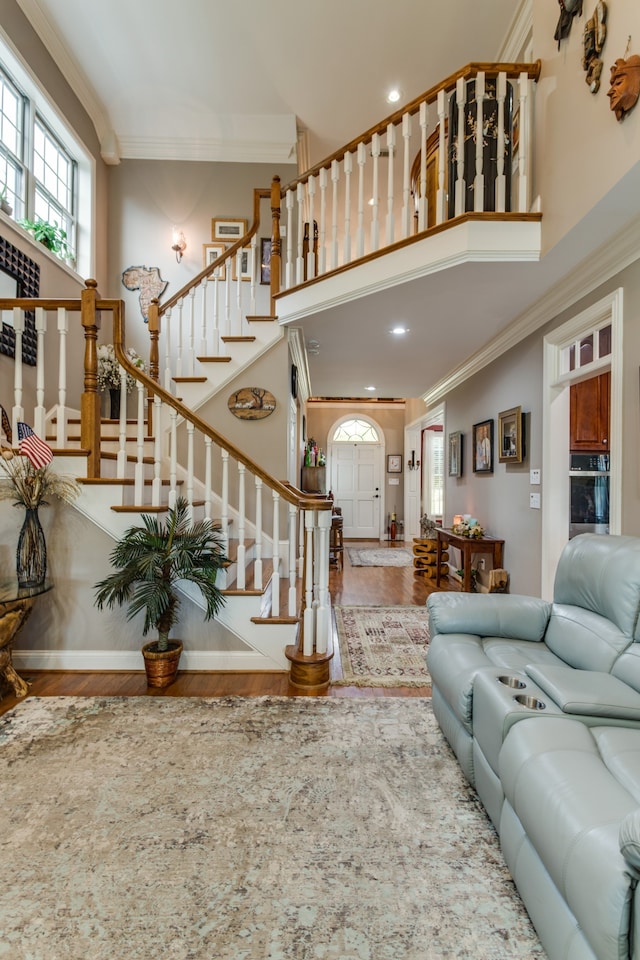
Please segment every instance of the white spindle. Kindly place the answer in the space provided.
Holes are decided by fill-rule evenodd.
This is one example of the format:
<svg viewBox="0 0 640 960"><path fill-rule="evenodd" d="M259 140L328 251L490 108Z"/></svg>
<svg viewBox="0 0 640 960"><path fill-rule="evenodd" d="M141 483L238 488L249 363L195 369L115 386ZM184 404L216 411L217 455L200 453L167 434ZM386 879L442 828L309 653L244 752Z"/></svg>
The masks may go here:
<svg viewBox="0 0 640 960"><path fill-rule="evenodd" d="M309 280L314 278L316 274L314 242L315 238L315 204L316 182L315 177L310 176L307 184L308 206L308 232L309 236L308 241L308 247L306 261L306 275L305 279Z"/></svg>
<svg viewBox="0 0 640 960"><path fill-rule="evenodd" d="M457 79L456 91L458 118L458 125L456 147L457 176L455 186L455 213L457 217L465 212L465 167L464 158L465 128L466 84L465 77Z"/></svg>
<svg viewBox="0 0 640 960"><path fill-rule="evenodd" d="M504 112L506 93L506 76L505 72L499 72L496 82L496 96L498 107L497 150L497 158L495 188L495 211L500 212L505 212L506 194L505 160L506 150Z"/></svg>
<svg viewBox="0 0 640 960"><path fill-rule="evenodd" d="M426 170L427 168L427 144L428 124L427 103L421 103L419 111L420 139L420 163L419 186L418 215L418 231L420 232L426 229L428 224L427 195Z"/></svg>
<svg viewBox="0 0 640 960"><path fill-rule="evenodd" d="M33 427L37 435L44 439L46 435L46 427L45 423L46 411L44 403L45 389L45 338L47 325L45 309L41 307L36 307L35 314L35 325L37 345L36 372L36 405L34 411Z"/></svg>
<svg viewBox="0 0 640 960"><path fill-rule="evenodd" d="M225 279L224 283L225 309L224 335L230 336L233 334L231 313L232 299L232 278L231 261L229 260L226 265Z"/></svg>
<svg viewBox="0 0 640 960"><path fill-rule="evenodd" d="M254 561L254 589L262 589L263 569L263 550L262 507L263 485L262 479L255 475L254 479L255 489L255 538Z"/></svg>
<svg viewBox="0 0 640 960"><path fill-rule="evenodd" d="M177 321L176 351L175 376L179 377L183 376L183 312L184 302L182 298L177 303L178 312Z"/></svg>
<svg viewBox="0 0 640 960"><path fill-rule="evenodd" d="M276 490L272 490L273 508L272 556L272 560L273 566L271 584L271 597L272 601L271 612L274 617L279 616L280 610L280 519L279 515L280 501L280 496Z"/></svg>
<svg viewBox="0 0 640 960"><path fill-rule="evenodd" d="M439 133L438 164L438 181L436 201L436 211L435 224L443 223L447 218L446 206L447 198L445 185L446 183L446 159L447 153L446 130L446 95L444 90L439 90L437 102Z"/></svg>
<svg viewBox="0 0 640 960"><path fill-rule="evenodd" d="M257 234L254 234L251 241L250 250L248 254L250 258L249 266L250 274L250 301L249 312L252 317L256 315L258 273L257 264Z"/></svg>
<svg viewBox="0 0 640 960"><path fill-rule="evenodd" d="M322 276L326 271L326 211L327 169L323 167L319 173L318 180L320 188L320 208L319 229L317 259L317 275Z"/></svg>
<svg viewBox="0 0 640 960"><path fill-rule="evenodd" d="M246 524L245 483L246 469L245 465L239 462L238 465L238 524L239 528L238 535L237 558L237 576L236 578L237 588L241 590L245 589L246 581L246 551L245 536Z"/></svg>
<svg viewBox="0 0 640 960"><path fill-rule="evenodd" d="M401 216L401 234L402 238L407 238L411 233L411 191L410 172L411 164L410 149L411 127L411 118L409 114L405 113L402 118L403 156L403 202Z"/></svg>
<svg viewBox="0 0 640 960"><path fill-rule="evenodd" d="M484 111L485 89L485 72L479 71L475 79L476 121L475 152L474 202L474 212L484 212L484 171L483 167L484 151Z"/></svg>
<svg viewBox="0 0 640 960"><path fill-rule="evenodd" d="M294 225L294 207L295 195L292 190L288 190L286 194L285 202L287 213L286 262L285 267L285 289L289 289L294 283L294 259L293 255Z"/></svg>
<svg viewBox="0 0 640 960"><path fill-rule="evenodd" d="M213 288L213 318L212 341L212 356L216 357L220 355L220 287L221 283L220 278L220 270L218 267L214 272L214 278L212 282Z"/></svg>
<svg viewBox="0 0 640 960"><path fill-rule="evenodd" d="M168 504L170 508L174 508L177 497L177 411L170 407L169 464L169 491Z"/></svg>
<svg viewBox="0 0 640 960"><path fill-rule="evenodd" d="M377 251L379 248L379 161L381 150L380 141L380 137L377 133L373 134L371 146L372 164L372 183L371 226L371 251Z"/></svg>
<svg viewBox="0 0 640 960"><path fill-rule="evenodd" d="M340 172L339 164L337 160L333 160L331 166L332 196L332 221L331 244L331 269L336 269L339 261L338 220L338 188Z"/></svg>
<svg viewBox="0 0 640 960"><path fill-rule="evenodd" d="M329 573L329 538L332 519L332 514L331 510L319 511L318 522L318 539L319 543L318 560L318 589L315 625L316 623L315 652L322 654L327 652L331 625L330 614Z"/></svg>
<svg viewBox="0 0 640 960"><path fill-rule="evenodd" d="M314 567L314 527L316 515L316 511L308 510L304 512L305 532L305 581L303 585L305 600L305 605L302 624L303 630L303 654L310 657L314 651L315 632L314 625L313 587Z"/></svg>
<svg viewBox="0 0 640 960"><path fill-rule="evenodd" d="M201 328L200 347L199 352L201 356L207 356L208 350L208 342L207 329L208 325L207 310L207 297L209 282L206 277L201 283L202 293L200 302L201 306Z"/></svg>
<svg viewBox="0 0 640 960"><path fill-rule="evenodd" d="M204 515L207 520L212 521L212 441L209 436L205 436L204 440L205 444L205 470L204 493Z"/></svg>
<svg viewBox="0 0 640 960"><path fill-rule="evenodd" d="M161 504L162 484L162 438L163 434L162 425L162 402L160 396L154 395L153 402L153 417L155 437L154 438L154 468L152 488L152 506L158 506Z"/></svg>
<svg viewBox="0 0 640 960"><path fill-rule="evenodd" d="M292 617L296 615L297 611L297 600L296 579L297 575L296 566L296 548L297 544L296 533L298 510L296 505L289 503L289 510L288 539L288 575L289 579L288 600L288 615Z"/></svg>
<svg viewBox="0 0 640 960"><path fill-rule="evenodd" d="M197 288L193 286L189 292L189 322L188 329L189 343L187 363L188 376L194 377L195 374L195 297Z"/></svg>
<svg viewBox="0 0 640 960"><path fill-rule="evenodd" d="M18 308L13 308L13 326L15 338L14 386L14 403L12 411L12 426L14 437L17 437L17 425L18 421L24 421L23 394L22 360L23 336L25 320L23 311Z"/></svg>
<svg viewBox="0 0 640 960"><path fill-rule="evenodd" d="M394 240L394 159L396 147L396 139L395 128L393 124L389 123L387 127L387 146L389 154L388 159L387 196L386 241L388 245L392 244Z"/></svg>
<svg viewBox="0 0 640 960"><path fill-rule="evenodd" d="M189 511L190 519L193 519L194 489L194 462L195 458L194 453L195 426L189 419L186 423L187 435L187 465L186 488L186 499L189 505Z"/></svg>
<svg viewBox="0 0 640 960"><path fill-rule="evenodd" d="M364 182L364 170L366 162L366 148L364 143L359 143L357 150L357 161L359 169L358 174L358 221L356 247L356 257L359 258L364 255L364 221L365 217Z"/></svg>
<svg viewBox="0 0 640 960"><path fill-rule="evenodd" d="M519 139L518 180L518 212L525 213L529 212L530 201L529 194L529 179L528 175L529 163L529 80L527 73L522 71L518 81L519 103Z"/></svg>
<svg viewBox="0 0 640 960"><path fill-rule="evenodd" d="M144 421L145 409L145 403L144 386L139 380L136 384L137 388L137 420L136 427L137 431L136 438L137 456L135 470L134 493L135 505L144 505L144 449L145 427ZM126 376L122 380L123 391L125 395L121 396L120 423L124 422L126 431Z"/></svg>
<svg viewBox="0 0 640 960"><path fill-rule="evenodd" d="M296 212L298 229L297 234L296 278L295 283L300 285L304 280L304 224L305 220L304 211L304 187L302 183L298 183L296 196L297 204L297 208Z"/></svg>
<svg viewBox="0 0 640 960"><path fill-rule="evenodd" d="M165 323L163 325L165 336L165 356L164 379L164 388L167 392L171 392L172 388L172 370L171 365L172 361L171 344L171 309L168 309L164 316Z"/></svg>
<svg viewBox="0 0 640 960"><path fill-rule="evenodd" d="M118 425L118 449L116 469L116 474L118 479L123 479L127 477L127 433L126 410L126 372L122 366L119 366L120 382L120 409ZM135 503L141 504L143 500L135 498Z"/></svg>
<svg viewBox="0 0 640 960"><path fill-rule="evenodd" d="M228 555L229 545L229 461L230 457L229 452L225 449L221 447L222 478L221 479L221 532L224 543L224 550Z"/></svg>
<svg viewBox="0 0 640 960"><path fill-rule="evenodd" d="M351 262L352 247L351 228L351 178L353 170L353 153L347 152L344 157L345 187L344 229L344 264Z"/></svg>
<svg viewBox="0 0 640 960"><path fill-rule="evenodd" d="M67 443L67 411L66 407L67 391L67 340L69 329L69 321L68 314L65 308L59 307L57 311L57 322L59 353L58 380L58 406L56 418L56 441L59 448L65 447Z"/></svg>

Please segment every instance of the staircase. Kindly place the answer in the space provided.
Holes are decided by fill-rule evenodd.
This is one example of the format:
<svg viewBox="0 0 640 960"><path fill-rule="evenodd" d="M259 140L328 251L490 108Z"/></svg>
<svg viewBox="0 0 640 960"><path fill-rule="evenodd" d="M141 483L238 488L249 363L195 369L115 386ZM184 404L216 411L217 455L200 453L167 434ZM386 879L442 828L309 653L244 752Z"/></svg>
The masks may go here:
<svg viewBox="0 0 640 960"><path fill-rule="evenodd" d="M423 257L424 241L472 221L511 228L516 221L534 228L521 256L531 257L541 214L530 212L530 143L532 92L540 64L470 64L284 188L276 176L270 188L254 190L254 218L246 234L167 302L152 301L149 310L149 357L146 372L133 365L127 354L123 302L100 297L95 281L88 280L80 300L0 299L0 309L12 311L16 355L20 358L25 335L37 341L35 388L25 397L21 363L14 364L12 421L26 420L54 449L57 469L76 475L84 488L76 509L115 539L143 512L163 512L185 495L194 516L205 517L220 528L231 561L220 584L228 600L217 620L239 643L229 656L184 649L187 669L290 669L292 681L308 688L327 682L332 614L328 586L331 505L273 477L200 415L207 403L284 339L288 322L324 304L361 295L372 285L367 270L391 285L407 277L407 257L416 262L411 272L436 268ZM97 345L112 341L121 367L121 413L118 421L101 418L97 380ZM67 337L78 338L80 329L84 338L83 374L70 386L66 368ZM257 240L261 222L271 235L270 284L261 285ZM135 380L135 416L127 416L127 375ZM520 122L517 164L513 152L515 104ZM57 357L58 383L54 387L55 370L50 357ZM185 594L199 606L199 595Z"/></svg>

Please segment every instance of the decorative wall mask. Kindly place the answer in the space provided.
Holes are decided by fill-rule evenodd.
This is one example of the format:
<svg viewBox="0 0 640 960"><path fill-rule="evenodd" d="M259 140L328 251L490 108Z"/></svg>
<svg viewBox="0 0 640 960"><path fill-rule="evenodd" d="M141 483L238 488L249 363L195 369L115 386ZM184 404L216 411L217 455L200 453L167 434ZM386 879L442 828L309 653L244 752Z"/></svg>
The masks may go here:
<svg viewBox="0 0 640 960"><path fill-rule="evenodd" d="M264 388L254 387L247 387L233 392L228 401L228 408L233 415L244 420L255 420L262 419L270 415L276 409L276 400L273 394Z"/></svg>
<svg viewBox="0 0 640 960"><path fill-rule="evenodd" d="M583 36L583 68L586 72L585 81L594 95L600 87L600 79L603 66L603 62L600 56L606 37L607 4L601 0L597 4L591 17L586 21Z"/></svg>
<svg viewBox="0 0 640 960"><path fill-rule="evenodd" d="M609 97L611 110L615 112L617 121L623 120L636 104L640 93L640 56L633 55L626 59L618 58L611 68L610 83L611 85L607 95Z"/></svg>
<svg viewBox="0 0 640 960"><path fill-rule="evenodd" d="M554 36L558 43L558 49L560 49L560 41L569 37L573 19L577 15L582 15L583 5L583 0L558 0L561 10L560 15Z"/></svg>
<svg viewBox="0 0 640 960"><path fill-rule="evenodd" d="M148 309L152 299L161 297L168 285L168 281L163 281L160 275L160 268L155 267L149 268L145 266L133 266L126 269L122 275L122 282L126 289L133 291L139 290L139 304L144 321L148 323Z"/></svg>

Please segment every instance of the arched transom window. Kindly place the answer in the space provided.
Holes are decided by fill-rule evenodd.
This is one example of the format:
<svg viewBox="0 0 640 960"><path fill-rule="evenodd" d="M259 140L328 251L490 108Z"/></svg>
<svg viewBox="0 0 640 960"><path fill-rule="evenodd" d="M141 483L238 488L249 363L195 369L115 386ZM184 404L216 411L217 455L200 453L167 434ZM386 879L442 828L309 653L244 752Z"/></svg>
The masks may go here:
<svg viewBox="0 0 640 960"><path fill-rule="evenodd" d="M366 421L358 418L353 418L342 422L336 429L333 438L333 442L368 443L379 443L379 436L377 431L373 425Z"/></svg>

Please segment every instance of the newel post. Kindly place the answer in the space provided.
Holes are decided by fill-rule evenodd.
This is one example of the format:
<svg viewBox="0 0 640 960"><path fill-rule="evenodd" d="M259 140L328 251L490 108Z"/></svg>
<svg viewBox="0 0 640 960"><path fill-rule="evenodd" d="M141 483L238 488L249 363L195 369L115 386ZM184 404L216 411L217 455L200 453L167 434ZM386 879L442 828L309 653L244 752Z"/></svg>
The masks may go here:
<svg viewBox="0 0 640 960"><path fill-rule="evenodd" d="M81 399L81 447L89 451L87 462L87 478L100 478L100 442L101 408L97 374L98 370L97 341L100 324L100 318L97 308L97 303L100 298L97 288L97 280L87 279L84 289L81 294L81 319L85 340L84 363L84 389Z"/></svg>
<svg viewBox="0 0 640 960"><path fill-rule="evenodd" d="M281 260L281 235L280 231L281 199L280 177L276 175L272 178L271 193L272 235L270 271L271 314L275 317L275 306L273 298L280 292Z"/></svg>

